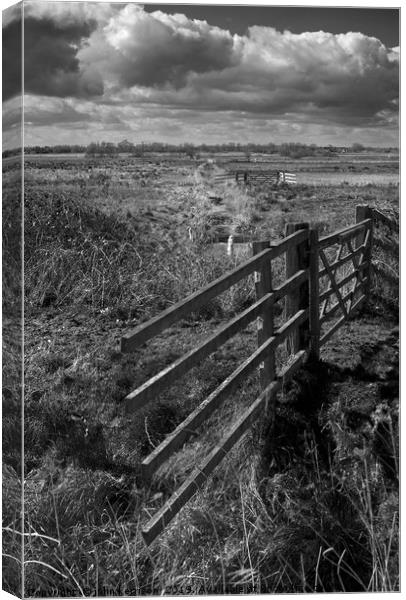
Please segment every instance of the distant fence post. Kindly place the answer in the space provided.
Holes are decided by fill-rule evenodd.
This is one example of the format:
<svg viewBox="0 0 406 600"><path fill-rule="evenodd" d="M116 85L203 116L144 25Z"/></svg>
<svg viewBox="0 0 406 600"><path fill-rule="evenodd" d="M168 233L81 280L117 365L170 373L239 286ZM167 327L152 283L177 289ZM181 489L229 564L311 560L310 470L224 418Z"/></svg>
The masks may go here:
<svg viewBox="0 0 406 600"><path fill-rule="evenodd" d="M372 255L373 233L373 216L372 209L367 205L356 205L356 222L358 223L370 218L371 220L370 230L368 243L364 253L363 261L367 262L367 266L362 270L361 277L366 276L367 280L365 286L365 295L368 299L370 293L372 270ZM363 231L356 237L356 247L360 246L364 243L365 235Z"/></svg>
<svg viewBox="0 0 406 600"><path fill-rule="evenodd" d="M313 361L318 361L320 357L320 342L319 303L319 264L318 231L312 228L309 232L309 247L310 251L309 258L309 307L310 351L310 355L309 359Z"/></svg>
<svg viewBox="0 0 406 600"><path fill-rule="evenodd" d="M297 271L308 268L310 260L309 245L309 241L306 240L300 244L287 250L286 255L286 263L285 270L287 279L293 276ZM309 308L309 281L308 279L299 287L298 291L291 294L287 294L285 302L285 318L288 319L295 314L301 309ZM309 321L307 321L292 333L287 339L287 350L289 354L296 354L299 350L307 347L308 343L309 325ZM309 223L287 223L285 229L285 237L303 229L309 229Z"/></svg>
<svg viewBox="0 0 406 600"><path fill-rule="evenodd" d="M271 266L270 261L263 263L261 270L255 272L255 283L257 301L272 291L272 283ZM261 317L257 318L258 342L258 347L273 335L273 306L268 304ZM274 351L269 355L260 366L260 375L261 387L264 389L275 378L275 362ZM253 241L253 255L257 254L269 247L270 243L266 241L263 242Z"/></svg>

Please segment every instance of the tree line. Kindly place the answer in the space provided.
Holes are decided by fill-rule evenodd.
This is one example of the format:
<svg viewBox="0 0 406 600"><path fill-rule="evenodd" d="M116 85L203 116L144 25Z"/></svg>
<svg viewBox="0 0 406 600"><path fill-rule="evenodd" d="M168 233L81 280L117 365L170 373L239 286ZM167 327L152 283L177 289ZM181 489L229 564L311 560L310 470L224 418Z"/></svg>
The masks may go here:
<svg viewBox="0 0 406 600"><path fill-rule="evenodd" d="M192 158L199 158L200 154L225 152L236 153L244 153L249 161L252 153L275 154L291 158L297 158L317 156L329 156L339 153L373 151L378 148L365 146L359 143L354 143L350 146L319 146L315 144L287 143L278 144L272 143L263 144L251 143L244 144L231 142L220 144L193 144L189 143L177 144L171 144L160 142L148 142L134 143L124 140L118 143L108 142L92 142L88 145L70 144L60 144L52 146L41 146L37 145L24 148L24 154L84 154L88 156L111 156L126 153L139 157L148 152L182 153ZM3 158L20 154L21 148L2 151ZM383 152L398 152L397 148L390 147L378 149Z"/></svg>

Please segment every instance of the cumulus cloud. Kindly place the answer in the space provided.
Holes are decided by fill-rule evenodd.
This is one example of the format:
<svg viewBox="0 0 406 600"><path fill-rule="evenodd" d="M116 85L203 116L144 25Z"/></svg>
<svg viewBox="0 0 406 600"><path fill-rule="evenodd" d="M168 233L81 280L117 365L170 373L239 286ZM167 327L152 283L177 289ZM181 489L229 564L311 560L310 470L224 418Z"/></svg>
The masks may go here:
<svg viewBox="0 0 406 600"><path fill-rule="evenodd" d="M178 88L185 85L189 73L195 72L220 71L236 61L233 45L233 38L229 32L209 25L204 21L191 20L181 14L169 15L161 12L147 13L139 5L128 5L102 28L93 34L86 45L78 54L80 60L90 68L96 64L106 77L116 81L120 85L127 87L134 85L153 86L169 85Z"/></svg>
<svg viewBox="0 0 406 600"><path fill-rule="evenodd" d="M115 14L121 10L123 5L100 2L59 2L35 0L24 0L24 12L25 18L32 18L40 21L43 20L51 21L62 29L85 23L104 24Z"/></svg>
<svg viewBox="0 0 406 600"><path fill-rule="evenodd" d="M222 70L190 75L184 89L178 91L163 89L155 93L157 101L224 110L228 109L278 115L294 112L303 112L309 115L326 110L327 117L340 121L361 117L370 118L379 110L393 109L393 100L398 96L398 65L391 52L378 40L358 33L349 33L338 35L322 32L308 32L297 35L287 31L282 33L270 28L251 27L247 37L234 40L235 53L240 57L237 63Z"/></svg>
<svg viewBox="0 0 406 600"><path fill-rule="evenodd" d="M273 28L254 26L249 28L246 36L232 35L227 31L209 25L205 22L187 19L184 15L168 15L161 12L145 13L140 6L129 5L109 19L108 23L92 33L87 44L77 53L83 68L90 72L94 69L101 73L109 96L130 90L133 101L145 101L204 110L229 110L276 115L299 112L344 122L351 122L355 119L371 119L377 112L394 109L393 101L398 95L398 67L399 55L396 48L387 48L377 39L355 32L336 34L321 31L295 34L288 31L280 32Z"/></svg>
<svg viewBox="0 0 406 600"><path fill-rule="evenodd" d="M172 110L184 116L205 113L214 122L216 113L232 114L234 119L268 119L281 122L327 124L351 127L395 126L398 111L399 65L399 48L388 48L378 39L356 32L334 34L322 31L296 34L267 27L251 26L245 35L237 35L203 21L190 19L181 14L170 15L159 11L146 13L140 5L75 2L41 2L36 0L25 3L25 31L26 37L25 92L32 95L95 101L89 119L102 120L115 109L130 124L140 110L144 116L148 108L157 115L159 111ZM3 36L9 63L3 85L6 99L21 93L18 71L14 68L18 61L18 11L14 10L7 14ZM180 123L168 115L177 129Z"/></svg>

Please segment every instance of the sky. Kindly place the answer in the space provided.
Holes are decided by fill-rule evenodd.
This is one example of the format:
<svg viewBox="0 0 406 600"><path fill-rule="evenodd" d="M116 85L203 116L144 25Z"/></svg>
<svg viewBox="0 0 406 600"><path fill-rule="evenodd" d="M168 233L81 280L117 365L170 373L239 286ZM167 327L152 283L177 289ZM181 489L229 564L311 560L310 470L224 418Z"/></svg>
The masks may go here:
<svg viewBox="0 0 406 600"><path fill-rule="evenodd" d="M308 7L234 6L76 2L47 2L26 0L24 4L25 51L24 56L24 145L87 144L91 141L117 142L126 139L134 143L159 141L169 143L271 143L295 142L324 145L350 145L356 142L376 146L398 146L399 133L399 14L397 9ZM17 6L3 11L3 148L19 146L19 112L21 89L19 78L21 11Z"/></svg>

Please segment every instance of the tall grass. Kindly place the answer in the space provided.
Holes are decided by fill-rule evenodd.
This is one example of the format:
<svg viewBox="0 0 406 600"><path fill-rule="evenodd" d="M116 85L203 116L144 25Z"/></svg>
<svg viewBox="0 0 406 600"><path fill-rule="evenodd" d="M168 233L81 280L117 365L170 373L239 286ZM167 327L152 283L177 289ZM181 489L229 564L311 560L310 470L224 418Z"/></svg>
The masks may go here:
<svg viewBox="0 0 406 600"><path fill-rule="evenodd" d="M389 229L387 225L377 222L374 232L372 262L373 266L372 273L372 287L373 299L375 307L388 314L393 314L397 319L399 310L399 288L400 270L399 253L400 249L399 242L399 232L393 229ZM384 212L393 222L399 228L399 211L390 206L386 205L378 208Z"/></svg>
<svg viewBox="0 0 406 600"><path fill-rule="evenodd" d="M189 206L190 216L189 222L195 233L194 238L190 240L187 226L169 232L163 227L155 231L150 223L130 214L121 221L114 216L109 216L72 193L54 191L46 195L35 189L27 189L25 195L26 217L25 250L25 289L27 308L42 306L51 301L58 306L87 305L94 311L113 309L113 317L118 308L128 318L145 318L179 300L219 276L233 264L224 254L206 256L202 249L210 240L209 218L199 198L193 198ZM210 310L222 313L221 303Z"/></svg>
<svg viewBox="0 0 406 600"><path fill-rule="evenodd" d="M74 596L94 594L136 595L310 592L393 591L398 590L398 512L396 495L384 483L381 471L366 453L358 458L343 453L327 465L310 432L304 446L285 443L291 453L289 464L276 472L260 477L261 446L251 435L231 453L200 492L167 528L158 541L148 549L143 543L140 530L146 519L164 501L159 488L143 489L130 480L112 477L106 473L67 469L50 475L47 483L30 479L27 492L27 584L35 596L56 588ZM41 564L35 562L40 554Z"/></svg>
<svg viewBox="0 0 406 600"><path fill-rule="evenodd" d="M21 514L22 424L21 388L22 374L22 334L21 311L22 306L21 249L22 228L21 217L21 168L17 165L17 169L6 171L3 175L2 216L2 426L2 446L3 468L2 491L2 512L4 532L3 537L3 567L2 588L10 593L21 594L21 553L22 547L21 532Z"/></svg>
<svg viewBox="0 0 406 600"><path fill-rule="evenodd" d="M171 331L135 355L125 356L106 346L117 332L92 339L93 348L68 341L71 330L26 346L26 388L25 577L27 595L136 595L398 590L398 532L397 491L393 475L382 462L382 444L387 455L395 457L397 433L395 407L376 412L364 446L347 444L351 436L339 406L322 408L320 401L330 389L314 379L302 389L300 381L284 392L295 406L279 409L276 429L264 418L223 461L210 480L148 549L139 531L258 392L257 377L250 378L148 485L140 477L139 462L193 409L256 344L255 336L240 336L195 369L132 419L122 414L121 401L128 392L189 348L220 319L239 311L253 300L253 281L246 280L208 304L177 330L178 346ZM101 211L71 188L42 190L29 185L26 190L26 244L25 253L27 314L53 304L65 315L86 308L96 316L87 332L107 318L113 328L118 318L138 324L232 268L243 257L231 258L211 242L222 226L256 235L261 204L252 205L249 194L224 185L221 205L214 209L203 178L197 174L174 211L184 216L176 228L164 226L151 208L147 220L140 209L119 218ZM21 533L10 502L7 507L10 547L17 543ZM278 262L274 276L276 286L283 274L283 262ZM286 220L281 211L278 227ZM269 440L277 445L269 452Z"/></svg>

